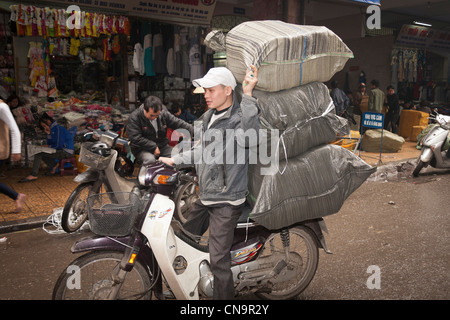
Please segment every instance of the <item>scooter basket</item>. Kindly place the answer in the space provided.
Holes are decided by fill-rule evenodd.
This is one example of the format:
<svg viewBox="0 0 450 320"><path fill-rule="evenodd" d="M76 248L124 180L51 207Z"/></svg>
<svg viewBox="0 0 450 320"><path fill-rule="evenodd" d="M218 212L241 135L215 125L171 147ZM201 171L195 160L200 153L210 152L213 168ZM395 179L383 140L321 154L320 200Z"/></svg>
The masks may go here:
<svg viewBox="0 0 450 320"><path fill-rule="evenodd" d="M91 231L96 234L104 236L125 236L130 234L135 223L137 216L142 210L142 204L138 195L130 192L111 192L92 195L87 198L88 210L88 215Z"/></svg>
<svg viewBox="0 0 450 320"><path fill-rule="evenodd" d="M113 154L107 157L91 152L90 149L94 143L90 142L86 142L81 145L79 158L79 162L89 167L99 170L104 170L107 168L113 157Z"/></svg>

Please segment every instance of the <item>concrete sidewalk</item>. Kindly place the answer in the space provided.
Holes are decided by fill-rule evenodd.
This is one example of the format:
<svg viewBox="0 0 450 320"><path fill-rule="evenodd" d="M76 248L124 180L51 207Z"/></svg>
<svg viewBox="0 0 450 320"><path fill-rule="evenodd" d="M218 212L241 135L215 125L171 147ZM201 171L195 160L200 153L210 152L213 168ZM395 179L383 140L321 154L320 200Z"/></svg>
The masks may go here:
<svg viewBox="0 0 450 320"><path fill-rule="evenodd" d="M0 195L0 234L35 227L41 227L54 210L58 208L62 208L70 194L77 185L73 180L75 176L46 176L40 175L37 181L25 183L17 183L20 179L28 175L30 169L18 168L6 170L4 166L2 175L0 179L1 182L8 185L18 192L26 194L27 198L23 210L19 213L14 213L15 207L14 201L4 195ZM375 166L381 166L389 163L403 161L410 159L417 159L421 151L416 149L416 142L406 141L399 152L395 153L382 153L380 163L380 153L373 153L356 151L368 164Z"/></svg>

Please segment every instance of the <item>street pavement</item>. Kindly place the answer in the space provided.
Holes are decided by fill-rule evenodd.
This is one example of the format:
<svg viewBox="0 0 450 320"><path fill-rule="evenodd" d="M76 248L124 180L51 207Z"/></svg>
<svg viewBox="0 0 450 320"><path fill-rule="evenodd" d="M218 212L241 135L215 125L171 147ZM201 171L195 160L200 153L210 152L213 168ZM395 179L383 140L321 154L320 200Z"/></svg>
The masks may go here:
<svg viewBox="0 0 450 320"><path fill-rule="evenodd" d="M411 174L416 160L382 158L382 163L375 174L348 198L338 213L324 218L330 233L325 235L328 247L334 253L328 254L321 250L318 270L311 284L297 299L304 300L450 300L449 246L450 219L447 199L450 182L450 170L427 169L417 178L412 178ZM58 233L52 234L42 230L42 223L34 223L13 232L3 233L7 240L0 244L0 300L49 300L58 275L77 257L70 252L70 248L77 239L92 235L88 229L74 234Z"/></svg>

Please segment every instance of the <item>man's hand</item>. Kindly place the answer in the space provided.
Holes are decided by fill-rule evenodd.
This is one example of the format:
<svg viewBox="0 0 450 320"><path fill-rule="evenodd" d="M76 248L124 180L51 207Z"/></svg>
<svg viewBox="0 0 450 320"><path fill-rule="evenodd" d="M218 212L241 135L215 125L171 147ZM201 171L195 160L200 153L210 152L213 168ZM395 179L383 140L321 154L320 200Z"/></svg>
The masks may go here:
<svg viewBox="0 0 450 320"><path fill-rule="evenodd" d="M17 154L11 154L11 160L14 161L19 161L21 158L21 154L19 153L15 153Z"/></svg>
<svg viewBox="0 0 450 320"><path fill-rule="evenodd" d="M247 95L252 96L252 92L255 87L257 82L258 82L257 73L258 75L258 70L254 65L250 65L251 70L247 69L246 71L246 75L243 81L242 88L243 86L243 94Z"/></svg>
<svg viewBox="0 0 450 320"><path fill-rule="evenodd" d="M160 150L157 146L154 152L155 159L156 158L158 158L160 154Z"/></svg>
<svg viewBox="0 0 450 320"><path fill-rule="evenodd" d="M170 166L174 166L175 164L174 160L172 158L164 157L160 157L158 160Z"/></svg>

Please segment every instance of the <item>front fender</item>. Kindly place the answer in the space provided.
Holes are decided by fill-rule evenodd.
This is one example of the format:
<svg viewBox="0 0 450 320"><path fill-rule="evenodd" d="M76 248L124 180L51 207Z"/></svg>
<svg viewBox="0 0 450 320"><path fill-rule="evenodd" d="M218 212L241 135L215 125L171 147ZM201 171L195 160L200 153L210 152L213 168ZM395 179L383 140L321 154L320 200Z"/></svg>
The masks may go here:
<svg viewBox="0 0 450 320"><path fill-rule="evenodd" d="M85 171L79 174L74 178L74 182L80 183L79 184L98 180L100 176L100 172L96 170L90 168Z"/></svg>
<svg viewBox="0 0 450 320"><path fill-rule="evenodd" d="M96 237L83 238L79 240L72 246L71 251L73 253L77 253L89 251L101 250L105 250L124 251L127 247L130 240L130 236L126 237L116 238L115 239L107 237L96 236Z"/></svg>
<svg viewBox="0 0 450 320"><path fill-rule="evenodd" d="M133 238L131 236L112 238L110 237L97 236L80 239L71 248L71 253L77 253L89 251L118 251L123 252L126 257L126 263L129 259L129 253L135 252L137 246L139 249L136 259L145 267L149 277L154 277L154 285L153 289L157 298L163 300L161 272L151 249L148 245L145 245L141 237ZM127 271L131 271L133 263L128 263L122 268Z"/></svg>
<svg viewBox="0 0 450 320"><path fill-rule="evenodd" d="M429 163L431 160L433 156L433 153L431 149L427 147L422 146L422 151L420 156L420 160L424 163Z"/></svg>

